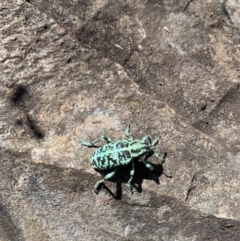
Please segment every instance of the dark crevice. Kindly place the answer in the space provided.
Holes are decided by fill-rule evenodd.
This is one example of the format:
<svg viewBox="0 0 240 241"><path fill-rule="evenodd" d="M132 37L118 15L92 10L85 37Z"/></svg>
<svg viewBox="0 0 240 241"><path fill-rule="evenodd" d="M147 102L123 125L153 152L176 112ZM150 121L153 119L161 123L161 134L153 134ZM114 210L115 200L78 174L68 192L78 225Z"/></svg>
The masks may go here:
<svg viewBox="0 0 240 241"><path fill-rule="evenodd" d="M44 138L44 134L38 126L35 120L32 118L27 114L26 113L27 125L32 132L33 132L35 138L36 137L38 139L42 139Z"/></svg>
<svg viewBox="0 0 240 241"><path fill-rule="evenodd" d="M189 198L191 193L196 187L193 183L194 183L196 176L196 174L194 174L191 181L190 186L187 192L185 200L186 202Z"/></svg>
<svg viewBox="0 0 240 241"><path fill-rule="evenodd" d="M184 10L185 12L186 10L191 3L192 2L195 0L191 0L185 5Z"/></svg>
<svg viewBox="0 0 240 241"><path fill-rule="evenodd" d="M206 109L207 105L208 104L206 104L202 106L201 109L203 111Z"/></svg>
<svg viewBox="0 0 240 241"><path fill-rule="evenodd" d="M230 22L232 22L231 19L231 18L227 10L226 9L225 4L222 4L222 10L223 14L227 17Z"/></svg>

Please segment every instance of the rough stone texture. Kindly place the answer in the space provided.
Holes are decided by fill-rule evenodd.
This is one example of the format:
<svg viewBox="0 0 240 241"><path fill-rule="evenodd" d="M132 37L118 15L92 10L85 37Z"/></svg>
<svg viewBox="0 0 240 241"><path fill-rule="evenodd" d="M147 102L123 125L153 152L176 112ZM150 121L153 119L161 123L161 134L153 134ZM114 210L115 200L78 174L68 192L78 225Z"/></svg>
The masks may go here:
<svg viewBox="0 0 240 241"><path fill-rule="evenodd" d="M239 66L240 26L238 1L209 0L205 1L144 0L128 1L93 0L89 1L39 0L2 0L0 4L0 68L1 74L0 107L0 241L17 240L147 240L178 241L219 240L240 240L240 235L240 89ZM147 171L141 163L136 163L135 187L133 196L127 189L125 183L129 176L129 166L123 167L98 195L93 194L93 185L101 177L88 164L93 151L80 145L78 138L92 140L105 133L113 139L123 138L127 124L131 124L133 137L140 138L146 134L162 137L156 151L162 155L167 152L166 163L154 172ZM157 159L152 157L148 160L157 165ZM163 175L163 168L172 178Z"/></svg>

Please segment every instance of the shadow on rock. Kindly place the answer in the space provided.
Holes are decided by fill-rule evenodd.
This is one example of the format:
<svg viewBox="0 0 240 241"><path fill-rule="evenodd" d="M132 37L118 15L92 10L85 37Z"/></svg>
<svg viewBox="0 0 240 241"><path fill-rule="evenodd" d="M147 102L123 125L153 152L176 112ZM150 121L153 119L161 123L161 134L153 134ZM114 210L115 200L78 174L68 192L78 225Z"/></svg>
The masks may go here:
<svg viewBox="0 0 240 241"><path fill-rule="evenodd" d="M10 97L11 102L15 105L17 105L24 100L25 97L29 94L27 89L26 86L22 85L16 85L14 88L12 95Z"/></svg>
<svg viewBox="0 0 240 241"><path fill-rule="evenodd" d="M16 85L13 87L13 91L10 97L10 100L13 106L17 108L21 111L20 117L16 119L15 124L17 125L16 126L24 128L25 126L32 133L32 137L39 139L43 139L45 135L44 133L39 126L37 120L29 115L28 112L33 108L34 100L30 94L28 90L27 86L21 85Z"/></svg>

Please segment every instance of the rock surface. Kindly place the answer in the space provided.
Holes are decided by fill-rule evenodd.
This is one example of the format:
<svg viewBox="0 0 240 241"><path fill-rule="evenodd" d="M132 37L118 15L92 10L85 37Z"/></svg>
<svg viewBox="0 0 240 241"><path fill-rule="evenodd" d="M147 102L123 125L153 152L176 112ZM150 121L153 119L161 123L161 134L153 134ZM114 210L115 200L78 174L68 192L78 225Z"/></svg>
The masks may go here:
<svg viewBox="0 0 240 241"><path fill-rule="evenodd" d="M94 1L32 0L2 0L0 4L0 66L1 74L0 109L0 240L39 240L160 240L165 241L240 240L240 85L239 66L240 26L238 1L151 0L123 1L98 0ZM167 152L166 162L161 167L154 156L148 159L158 168L155 172L148 171L141 163L136 162L135 188L132 196L125 184L129 177L130 166L122 167L114 178L106 184L97 196L93 191L93 185L101 176L88 165L93 151L80 145L79 138L91 141L104 134L115 140L123 138L125 129L130 123L133 136L137 139L147 134L153 138L161 136L157 151L162 157ZM164 176L164 172L173 178Z"/></svg>

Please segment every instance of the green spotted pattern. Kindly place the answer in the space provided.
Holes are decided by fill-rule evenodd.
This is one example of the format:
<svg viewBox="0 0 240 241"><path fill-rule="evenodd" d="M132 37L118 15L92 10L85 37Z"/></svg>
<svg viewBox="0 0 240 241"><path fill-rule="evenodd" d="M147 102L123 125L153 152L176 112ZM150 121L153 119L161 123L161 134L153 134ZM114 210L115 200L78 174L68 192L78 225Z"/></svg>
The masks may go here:
<svg viewBox="0 0 240 241"><path fill-rule="evenodd" d="M96 170L103 171L107 173L104 178L97 182L94 189L98 194L99 188L104 181L113 177L116 171L119 166L126 165L132 162L132 167L130 173L130 178L128 182L128 187L132 192L132 184L131 184L134 174L135 170L134 165L134 159L138 159L139 161L143 162L148 169L153 170L153 166L145 160L148 158L148 154L154 154L162 162L166 161L164 159L159 157L155 152L155 147L158 143L158 137L152 143L148 135L144 136L141 140L133 140L132 136L130 132L130 125L126 129L126 133L127 139L123 139L119 140L113 142L109 137L103 136L98 138L92 142L81 140L82 145L89 147L93 147L97 148L94 144L101 140L104 140L108 143L104 145L96 149L90 161L91 166ZM145 158L142 157L145 156Z"/></svg>

